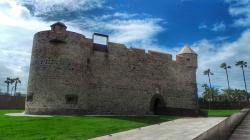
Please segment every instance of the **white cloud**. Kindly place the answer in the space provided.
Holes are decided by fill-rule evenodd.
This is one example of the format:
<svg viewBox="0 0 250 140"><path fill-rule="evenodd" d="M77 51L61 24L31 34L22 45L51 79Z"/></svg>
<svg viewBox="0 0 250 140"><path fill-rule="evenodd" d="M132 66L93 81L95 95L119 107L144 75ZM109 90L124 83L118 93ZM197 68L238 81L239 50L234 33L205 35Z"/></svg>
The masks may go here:
<svg viewBox="0 0 250 140"><path fill-rule="evenodd" d="M54 12L71 11L75 11L80 10L87 11L93 9L100 8L103 6L104 2L104 0L19 0L19 2L23 4L30 5L34 8L35 14L36 15L42 15Z"/></svg>
<svg viewBox="0 0 250 140"><path fill-rule="evenodd" d="M207 29L209 27L205 24L203 23L199 25L198 28L199 29Z"/></svg>
<svg viewBox="0 0 250 140"><path fill-rule="evenodd" d="M233 42L218 43L207 40L206 39L198 41L191 46L199 55L199 68L197 72L197 76L198 78L197 80L199 84L199 88L201 89L200 85L208 82L207 76L203 76L203 71L209 68L213 71L215 75L212 76L212 81L213 85L218 87L225 88L227 87L226 82L225 71L219 67L221 63L225 62L233 67L229 70L230 82L232 88L239 88L244 89L243 79L241 70L240 68L235 66L235 62L241 60L248 61L246 62L250 63L250 51L249 46L250 42L249 37L250 39L250 30L246 30L241 36L239 39ZM250 72L248 67L246 70L246 79L248 84L250 84L250 79L247 77L250 77Z"/></svg>
<svg viewBox="0 0 250 140"><path fill-rule="evenodd" d="M138 14L130 14L122 12L115 12L117 13L103 15L100 17L98 17L98 19L107 20L111 18L119 18L126 19L133 18L139 16Z"/></svg>
<svg viewBox="0 0 250 140"><path fill-rule="evenodd" d="M160 19L152 19L148 18L150 19L138 20L113 20L109 25L108 23L106 27L108 30L117 31L113 34L112 35L113 41L117 42L126 43L140 41L144 39L148 39L152 38L152 41L155 35L160 32L164 30L163 29L158 23L160 22Z"/></svg>
<svg viewBox="0 0 250 140"><path fill-rule="evenodd" d="M0 62L1 66L0 75L0 88L6 87L3 82L5 77L20 77L22 80L22 85L19 90L26 91L27 78L28 72L23 70L29 68L29 63L32 41L32 37L35 31L36 25L39 24L36 20L32 18L29 12L26 8L19 5L14 1L2 0L0 3L0 32L1 36L0 41Z"/></svg>
<svg viewBox="0 0 250 140"><path fill-rule="evenodd" d="M222 22L218 23L215 23L212 28L211 30L215 32L218 32L225 31L226 27L226 25Z"/></svg>
<svg viewBox="0 0 250 140"><path fill-rule="evenodd" d="M1 33L0 44L0 88L3 91L5 91L6 86L3 81L4 81L6 77L18 77L23 81L19 88L19 91L26 92L28 77L29 67L30 61L33 36L36 32L43 30L48 30L53 22L46 22L42 20L31 15L29 11L26 7L20 5L12 0L1 0L0 3L0 35ZM69 26L69 29L72 29L74 31L80 32L79 29Z"/></svg>
<svg viewBox="0 0 250 140"><path fill-rule="evenodd" d="M3 81L7 76L20 77L22 81L21 87L21 91L25 92L26 90L29 66L31 48L32 46L32 39L35 32L49 29L49 25L55 21L46 22L39 18L33 16L27 8L17 3L13 0L0 0L0 32L1 36L0 41L0 88L5 91L5 85ZM151 49L161 51L165 51L168 50L157 44L156 36L165 29L161 25L163 21L158 18L154 18L144 15L124 13L117 12L112 14L98 16L91 18L82 16L81 19L73 21L67 21L66 24L70 30L84 34L91 38L92 32L103 30L109 32L111 41L128 44L128 46L145 48L146 49ZM219 68L220 63L225 62L234 66L235 61L240 60L246 60L250 64L250 49L247 47L250 43L250 30L246 30L239 39L233 42L218 43L214 41L203 39L191 45L199 54L199 68L197 73L198 77L198 83L203 84L208 78L202 75L202 71L208 68L211 68L215 74L212 78L213 85L226 86L224 69ZM79 10L80 7L70 7L73 5L68 2L70 1L61 0L63 1L50 0L47 4L43 5L44 0L38 1L26 0L22 0L22 3L29 4L33 2L38 2L34 5L39 6L39 3L42 7L35 9L36 14L45 14L54 10L61 10L59 9L53 9L53 5L61 5L58 7L63 7L69 10ZM242 76L239 68L234 67L229 71L230 75L231 85L234 88L243 88ZM104 6L98 0L94 0L97 5L93 6L86 6L96 8ZM224 29L219 23L215 26L214 24L215 30ZM241 0L242 4L245 4L249 2L248 0ZM234 15L241 15L240 13L247 13L247 12L239 12ZM248 78L249 76L249 68L246 72ZM82 4L83 8L86 4L84 0ZM205 24L200 28L208 28ZM172 49L169 52L176 54ZM78 2L76 0L70 2ZM88 10L84 8L80 10ZM250 83L249 78L247 82ZM239 3L236 0L235 3Z"/></svg>
<svg viewBox="0 0 250 140"><path fill-rule="evenodd" d="M226 2L230 4L229 11L230 15L234 17L235 19L234 23L236 26L240 26L245 27L250 26L250 0L225 0Z"/></svg>
<svg viewBox="0 0 250 140"><path fill-rule="evenodd" d="M24 5L34 4L35 8L35 15L44 14L64 9L73 11L76 10L88 10L92 8L101 8L104 0L66 0L59 1L57 0L43 0L39 1L27 0L0 0L0 32L1 36L0 41L0 89L5 92L6 86L3 82L7 76L18 77L23 81L18 91L26 92L28 75L33 35L37 32L43 30L48 30L50 25L56 21L46 21L33 15L30 10L25 7ZM161 19L147 17L143 14L139 16L138 14L121 13L117 12L105 17L105 15L100 15L102 16L94 18L84 17L84 16L77 20L73 21L64 21L68 27L69 30L84 34L91 38L92 31L104 30L110 32L111 41L122 43L126 43L129 47L131 45L157 50L164 50L158 46L154 38L157 34L164 29L160 26ZM79 5L71 3L79 3Z"/></svg>
<svg viewBox="0 0 250 140"><path fill-rule="evenodd" d="M198 29L203 30L209 30L215 32L221 32L226 30L226 25L222 22L218 23L216 23L211 26L206 25L208 24L201 23L198 27Z"/></svg>
<svg viewBox="0 0 250 140"><path fill-rule="evenodd" d="M156 35L165 30L162 26L161 24L165 24L165 23L162 19L158 18L153 18L149 17L145 14L140 15L136 14L122 13L113 13L115 14L111 14L99 16L92 17L94 18L83 17L79 20L75 21L75 25L81 25L81 27L90 31L92 31L84 34L90 37L91 36L91 32L103 32L108 33L110 37L110 41L113 42L121 43L125 44L129 47L136 47L145 48L146 50L150 49L159 50L163 50L161 46L159 46L156 39ZM143 15L146 17L142 18L142 16Z"/></svg>

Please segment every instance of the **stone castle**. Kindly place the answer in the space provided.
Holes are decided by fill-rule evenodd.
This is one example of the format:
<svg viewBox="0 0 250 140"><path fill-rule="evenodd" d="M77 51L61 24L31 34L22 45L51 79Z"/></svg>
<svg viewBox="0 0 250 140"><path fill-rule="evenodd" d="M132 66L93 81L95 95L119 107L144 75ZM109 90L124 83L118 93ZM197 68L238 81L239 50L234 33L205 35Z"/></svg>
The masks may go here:
<svg viewBox="0 0 250 140"><path fill-rule="evenodd" d="M174 112L194 114L198 113L196 76L197 62L197 54L189 47L184 47L176 57L176 61L172 59L172 55L153 51L146 52L142 49L132 48L128 48L122 44L113 43L108 41L108 35L94 33L92 40L82 35L74 32L66 31L66 26L60 22L51 25L51 30L36 33L34 37L28 87L28 92L26 102L25 112L29 114L85 114L108 115L141 115L164 114L170 114ZM103 42L98 44L98 37Z"/></svg>

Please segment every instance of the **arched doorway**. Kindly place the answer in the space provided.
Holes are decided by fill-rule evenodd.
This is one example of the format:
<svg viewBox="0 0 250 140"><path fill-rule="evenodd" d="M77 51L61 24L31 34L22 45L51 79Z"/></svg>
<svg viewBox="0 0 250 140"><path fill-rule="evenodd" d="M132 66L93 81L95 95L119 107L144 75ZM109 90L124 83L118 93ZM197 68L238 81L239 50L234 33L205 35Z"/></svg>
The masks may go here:
<svg viewBox="0 0 250 140"><path fill-rule="evenodd" d="M154 115L161 115L166 114L166 107L163 97L161 95L157 94L158 95L154 95L151 99L150 107L151 113L152 111Z"/></svg>

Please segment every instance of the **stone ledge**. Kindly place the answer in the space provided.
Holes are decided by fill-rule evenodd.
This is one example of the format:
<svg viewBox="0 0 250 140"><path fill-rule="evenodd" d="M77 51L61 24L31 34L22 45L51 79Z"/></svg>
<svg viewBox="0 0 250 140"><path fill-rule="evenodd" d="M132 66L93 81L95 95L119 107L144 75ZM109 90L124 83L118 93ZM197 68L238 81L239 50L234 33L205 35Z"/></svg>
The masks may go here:
<svg viewBox="0 0 250 140"><path fill-rule="evenodd" d="M192 140L227 140L230 136L233 131L241 122L250 111L250 109L245 109L247 108L243 109L238 113L236 113L227 118L223 121L201 134L197 137Z"/></svg>
<svg viewBox="0 0 250 140"><path fill-rule="evenodd" d="M196 137L200 135L200 134L221 122L227 118L223 117L210 117L208 118L183 118L171 121L161 123L139 128L126 131L99 137L91 139L92 140L185 140L191 140Z"/></svg>

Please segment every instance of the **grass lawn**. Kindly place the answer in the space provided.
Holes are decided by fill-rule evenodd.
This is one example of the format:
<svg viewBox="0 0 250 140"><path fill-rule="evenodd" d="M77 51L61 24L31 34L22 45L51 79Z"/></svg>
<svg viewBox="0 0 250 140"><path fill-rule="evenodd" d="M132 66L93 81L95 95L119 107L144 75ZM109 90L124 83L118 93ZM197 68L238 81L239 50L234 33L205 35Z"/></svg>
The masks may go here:
<svg viewBox="0 0 250 140"><path fill-rule="evenodd" d="M24 117L15 117L5 116L4 114L13 112L15 113L23 111L21 110L0 110L0 140L81 140L86 139L118 132L149 125L162 122L176 119L178 117L172 116L159 116L137 117L97 117L75 116L58 116L46 118Z"/></svg>
<svg viewBox="0 0 250 140"><path fill-rule="evenodd" d="M241 110L237 109L210 109L212 110L208 110L208 116L211 117L228 117L235 113L239 112Z"/></svg>

